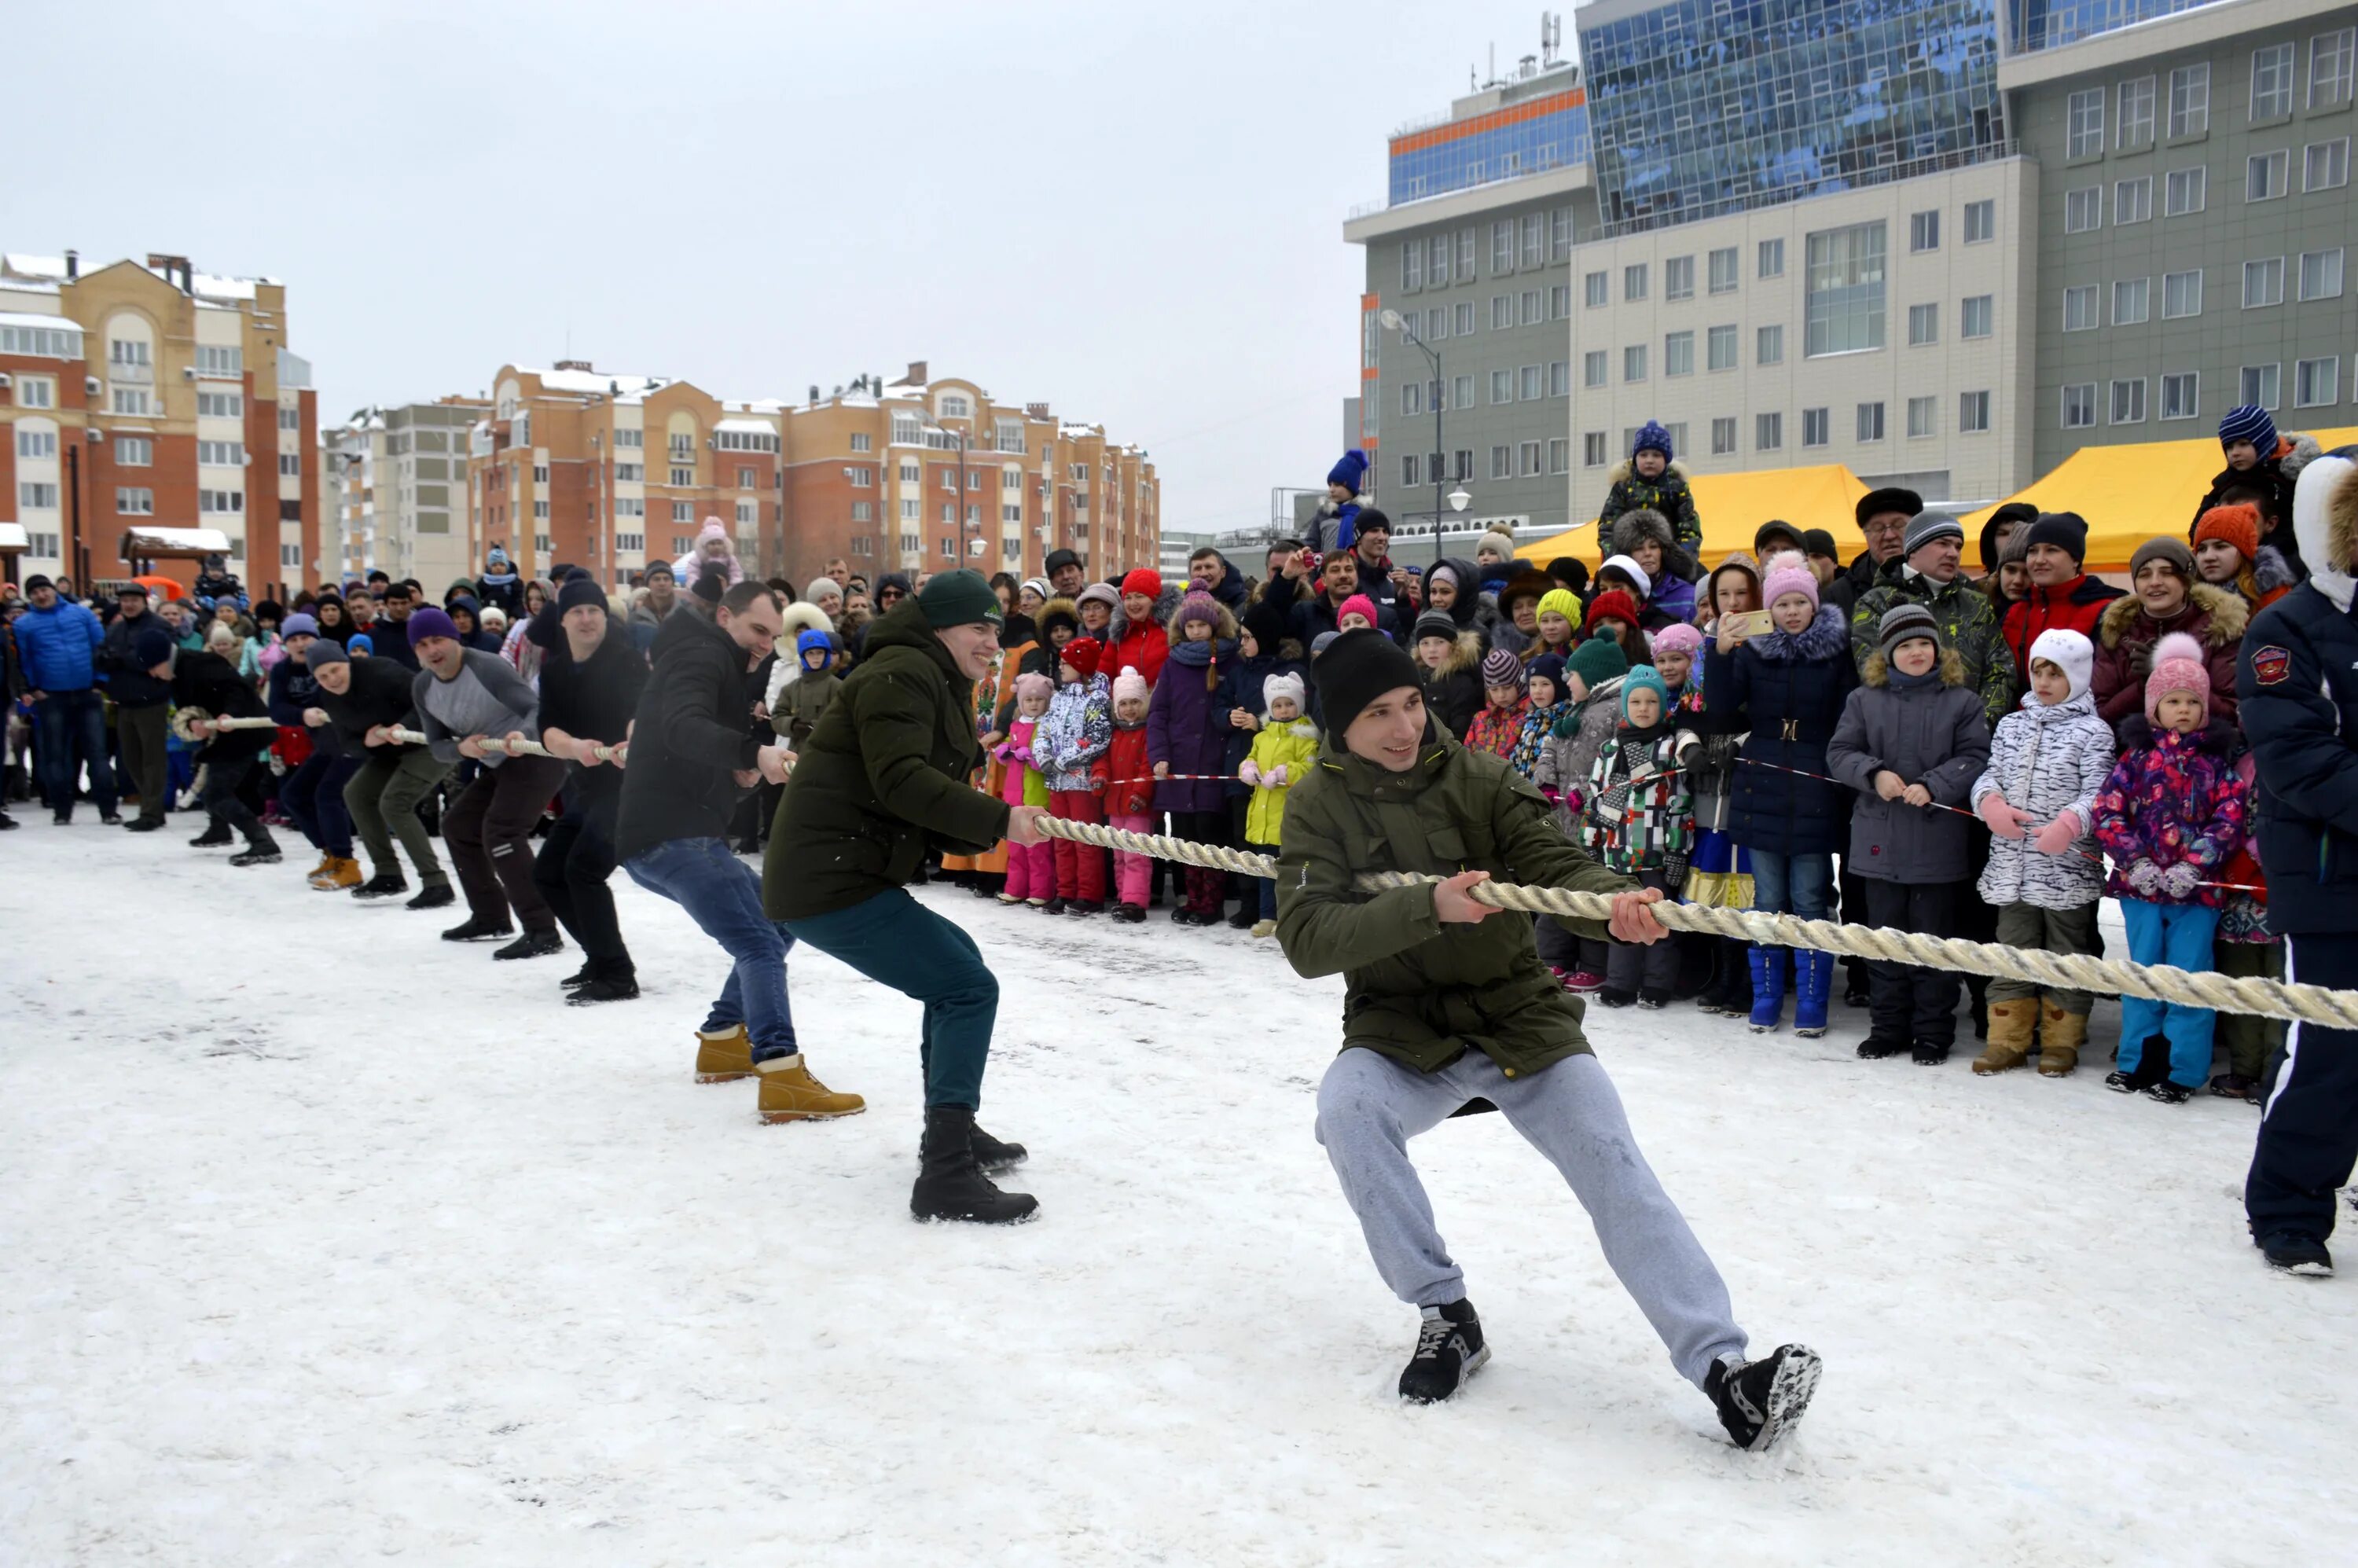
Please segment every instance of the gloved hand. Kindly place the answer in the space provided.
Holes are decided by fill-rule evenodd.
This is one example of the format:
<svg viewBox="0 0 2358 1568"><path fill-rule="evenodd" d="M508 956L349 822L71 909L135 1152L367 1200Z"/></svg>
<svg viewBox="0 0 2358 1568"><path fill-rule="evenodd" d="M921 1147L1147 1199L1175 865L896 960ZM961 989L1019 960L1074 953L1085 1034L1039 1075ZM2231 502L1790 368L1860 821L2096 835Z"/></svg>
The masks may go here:
<svg viewBox="0 0 2358 1568"><path fill-rule="evenodd" d="M1018 743L1011 747L1011 754L1017 761L1027 766L1035 766L1033 751L1029 745Z"/></svg>
<svg viewBox="0 0 2358 1568"><path fill-rule="evenodd" d="M1552 806L1560 804L1562 796L1560 789L1552 785L1540 786L1541 792L1545 799Z"/></svg>
<svg viewBox="0 0 2358 1568"><path fill-rule="evenodd" d="M1257 786L1263 783L1263 778L1257 765L1251 759L1248 757L1240 767L1238 776L1241 782Z"/></svg>
<svg viewBox="0 0 2358 1568"><path fill-rule="evenodd" d="M2010 806L1999 792L1994 791L1983 798L1976 809L1995 835L2009 839L2019 840L2025 838L2024 825L2028 816Z"/></svg>
<svg viewBox="0 0 2358 1568"><path fill-rule="evenodd" d="M1287 784L1289 777L1287 765L1281 763L1271 768L1264 777L1264 782L1271 787L1282 787Z"/></svg>
<svg viewBox="0 0 2358 1568"><path fill-rule="evenodd" d="M2039 830L2034 843L2039 851L2050 856L2059 856L2068 853L2085 829L2075 813L2068 809L2060 814L2053 821Z"/></svg>
<svg viewBox="0 0 2358 1568"><path fill-rule="evenodd" d="M2123 874L2134 890L2150 901L2158 896L2161 885L2161 872L2151 860L2141 858L2131 864Z"/></svg>
<svg viewBox="0 0 2358 1568"><path fill-rule="evenodd" d="M2170 899L2181 901L2192 898L2201 879L2199 870L2190 863L2182 861L2173 864L2160 873L2158 881L2162 892Z"/></svg>

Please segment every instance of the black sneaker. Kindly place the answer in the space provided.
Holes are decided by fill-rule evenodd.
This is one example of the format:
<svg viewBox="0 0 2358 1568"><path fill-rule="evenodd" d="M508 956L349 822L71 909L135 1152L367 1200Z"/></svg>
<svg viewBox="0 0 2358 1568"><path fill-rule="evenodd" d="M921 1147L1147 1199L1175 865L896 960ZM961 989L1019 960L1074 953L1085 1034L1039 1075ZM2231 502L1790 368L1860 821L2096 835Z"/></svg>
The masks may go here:
<svg viewBox="0 0 2358 1568"><path fill-rule="evenodd" d="M189 841L190 848L209 848L227 845L234 841L234 837L225 822L215 820L200 834Z"/></svg>
<svg viewBox="0 0 2358 1568"><path fill-rule="evenodd" d="M458 903L455 892L447 882L425 887L418 894L406 903L405 907L410 910L422 911L449 907Z"/></svg>
<svg viewBox="0 0 2358 1568"><path fill-rule="evenodd" d="M398 895L406 892L408 884L399 872L378 872L369 880L352 889L352 893L357 900L367 901L377 900Z"/></svg>
<svg viewBox="0 0 2358 1568"><path fill-rule="evenodd" d="M2115 1092L2126 1094L2142 1092L2167 1078L2169 1055L2167 1040L2158 1036L2145 1042L2138 1067L2133 1071L2115 1070L2105 1076L2104 1085Z"/></svg>
<svg viewBox="0 0 2358 1568"><path fill-rule="evenodd" d="M2259 1104L2259 1079L2230 1071L2212 1077L2208 1085L2210 1093L2216 1097L2242 1100L2253 1104Z"/></svg>
<svg viewBox="0 0 2358 1568"><path fill-rule="evenodd" d="M641 994L633 975L596 977L573 990L566 1000L571 1006L593 1005L635 999Z"/></svg>
<svg viewBox="0 0 2358 1568"><path fill-rule="evenodd" d="M441 933L441 939L451 942L469 942L505 938L514 935L514 927L503 924L495 924L472 915L468 920Z"/></svg>
<svg viewBox="0 0 2358 1568"><path fill-rule="evenodd" d="M2331 1277L2333 1271L2331 1258L2323 1241L2312 1237L2282 1231L2254 1239L2270 1267L2281 1271L2303 1277Z"/></svg>
<svg viewBox="0 0 2358 1568"><path fill-rule="evenodd" d="M1630 1006L1636 1000L1636 992L1607 986L1597 990L1595 1000L1602 1006L1617 1009Z"/></svg>
<svg viewBox="0 0 2358 1568"><path fill-rule="evenodd" d="M1704 1391L1712 1399L1725 1430L1737 1446L1751 1452L1763 1452L1774 1446L1804 1412L1822 1375L1822 1358L1807 1346L1787 1344L1761 1360L1747 1362L1732 1355L1722 1357L1706 1374Z"/></svg>
<svg viewBox="0 0 2358 1568"><path fill-rule="evenodd" d="M118 811L108 811L102 814L101 820L103 825L117 827L124 826L124 819Z"/></svg>
<svg viewBox="0 0 2358 1568"><path fill-rule="evenodd" d="M555 929L537 931L526 930L514 941L494 951L493 958L503 960L533 958L555 954L563 950L565 945L561 936Z"/></svg>
<svg viewBox="0 0 2358 1568"><path fill-rule="evenodd" d="M2195 1089L2165 1078L2144 1090L2146 1097L2159 1103L2170 1105L2181 1105L2187 1103L2196 1093Z"/></svg>
<svg viewBox="0 0 2358 1568"><path fill-rule="evenodd" d="M1911 1058L1915 1065L1929 1066L1942 1065L1949 1059L1952 1046L1943 1044L1928 1044L1920 1042L1913 1047Z"/></svg>
<svg viewBox="0 0 2358 1568"><path fill-rule="evenodd" d="M1476 1314L1468 1299L1461 1298L1454 1303L1423 1308L1416 1346L1398 1382L1399 1398L1413 1403L1441 1402L1455 1397L1490 1357Z"/></svg>
<svg viewBox="0 0 2358 1568"><path fill-rule="evenodd" d="M560 987L568 990L578 989L597 979L597 964L592 960L585 963L580 969L560 980Z"/></svg>
<svg viewBox="0 0 2358 1568"><path fill-rule="evenodd" d="M141 815L124 825L126 831L134 833L144 833L155 831L167 826L164 816L149 816Z"/></svg>
<svg viewBox="0 0 2358 1568"><path fill-rule="evenodd" d="M1065 901L1060 897L1051 897L1045 903L1039 906L1044 914L1056 916L1064 914L1067 906Z"/></svg>
<svg viewBox="0 0 2358 1568"><path fill-rule="evenodd" d="M1862 1059L1879 1060L1909 1052L1913 1047L1910 1042L1872 1033L1856 1047L1856 1055Z"/></svg>
<svg viewBox="0 0 2358 1568"><path fill-rule="evenodd" d="M246 849L230 858L228 863L232 868L279 863L283 857L280 849L275 840L265 836L258 840L251 842Z"/></svg>
<svg viewBox="0 0 2358 1568"><path fill-rule="evenodd" d="M0 810L0 831L13 830L20 825L4 810Z"/></svg>

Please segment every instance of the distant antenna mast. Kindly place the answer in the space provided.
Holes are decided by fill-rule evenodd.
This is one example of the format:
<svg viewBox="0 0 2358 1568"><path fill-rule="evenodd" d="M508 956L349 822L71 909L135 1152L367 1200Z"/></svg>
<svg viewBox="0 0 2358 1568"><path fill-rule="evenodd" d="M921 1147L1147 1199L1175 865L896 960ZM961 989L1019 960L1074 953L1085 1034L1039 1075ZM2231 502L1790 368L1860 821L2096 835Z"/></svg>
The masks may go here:
<svg viewBox="0 0 2358 1568"><path fill-rule="evenodd" d="M1562 48L1562 14L1543 11L1541 15L1542 44L1542 64L1551 69L1555 65Z"/></svg>

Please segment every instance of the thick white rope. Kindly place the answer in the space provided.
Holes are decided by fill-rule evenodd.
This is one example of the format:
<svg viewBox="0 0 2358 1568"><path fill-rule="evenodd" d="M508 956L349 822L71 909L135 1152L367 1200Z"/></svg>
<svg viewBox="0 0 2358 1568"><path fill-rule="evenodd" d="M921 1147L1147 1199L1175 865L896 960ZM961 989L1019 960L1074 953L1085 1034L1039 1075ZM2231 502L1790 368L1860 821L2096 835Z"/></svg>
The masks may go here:
<svg viewBox="0 0 2358 1568"><path fill-rule="evenodd" d="M1760 945L1795 946L2023 981L2047 989L2131 995L2190 1007L2311 1022L2332 1028L2358 1030L2358 991L2067 955L1760 912L1707 907L1664 899L1650 907L1665 928L1704 933ZM1050 837L1258 877L1276 877L1276 863L1268 857L1156 835L1141 834L1065 819L1043 817L1038 826ZM1493 881L1469 888L1473 900L1500 909L1602 921L1610 919L1612 896ZM1356 885L1368 892L1440 881L1436 876L1388 871L1362 873Z"/></svg>
<svg viewBox="0 0 2358 1568"><path fill-rule="evenodd" d="M483 752L492 754L549 757L557 755L539 743L528 741L510 741L502 738L486 736L480 742ZM423 731L395 726L389 733L395 741L411 744L427 744L429 739ZM600 744L593 748L600 761L611 761L621 747Z"/></svg>

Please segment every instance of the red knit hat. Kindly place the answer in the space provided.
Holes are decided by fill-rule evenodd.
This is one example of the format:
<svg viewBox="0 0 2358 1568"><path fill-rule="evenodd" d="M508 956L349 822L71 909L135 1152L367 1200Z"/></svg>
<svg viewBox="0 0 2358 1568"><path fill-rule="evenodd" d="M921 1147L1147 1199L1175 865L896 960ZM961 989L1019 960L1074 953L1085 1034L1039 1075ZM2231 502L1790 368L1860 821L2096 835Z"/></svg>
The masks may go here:
<svg viewBox="0 0 2358 1568"><path fill-rule="evenodd" d="M1163 585L1159 573L1152 568L1134 568L1122 579L1120 587L1122 595L1140 594L1151 599L1159 598Z"/></svg>
<svg viewBox="0 0 2358 1568"><path fill-rule="evenodd" d="M1103 653L1103 645L1092 637L1076 636L1057 652L1062 663L1072 665L1085 680L1096 673Z"/></svg>
<svg viewBox="0 0 2358 1568"><path fill-rule="evenodd" d="M1639 613L1636 600L1627 592L1615 589L1599 593L1589 605L1584 629L1593 632L1599 618L1616 618L1633 627L1639 624Z"/></svg>
<svg viewBox="0 0 2358 1568"><path fill-rule="evenodd" d="M2235 503L2212 507L2203 513L2198 524L2194 541L2197 547L2210 539L2221 539L2234 546L2248 563L2255 560L2258 549L2260 515L2256 507L2249 503Z"/></svg>

